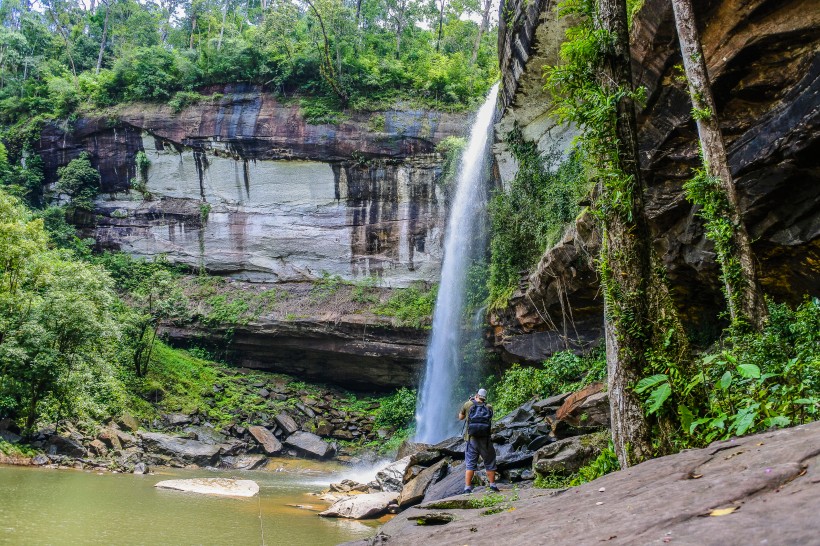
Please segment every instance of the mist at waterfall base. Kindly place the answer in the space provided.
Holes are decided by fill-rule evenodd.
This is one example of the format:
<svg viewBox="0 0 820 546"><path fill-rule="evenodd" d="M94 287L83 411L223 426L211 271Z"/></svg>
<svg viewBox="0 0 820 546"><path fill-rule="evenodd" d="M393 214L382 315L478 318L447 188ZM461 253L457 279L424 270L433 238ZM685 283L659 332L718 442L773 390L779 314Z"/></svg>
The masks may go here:
<svg viewBox="0 0 820 546"><path fill-rule="evenodd" d="M446 231L441 278L433 316L433 323L425 370L419 389L416 414L416 442L434 443L459 433L462 424L456 419L459 403L456 394L465 390L460 383L471 363L464 361L465 336L463 332L466 282L469 267L475 258L485 252L486 244L485 232L487 199L486 183L489 138L493 123L498 87L496 83L478 112L472 127L468 143L462 154L455 195L452 202ZM468 385L473 390L478 385Z"/></svg>

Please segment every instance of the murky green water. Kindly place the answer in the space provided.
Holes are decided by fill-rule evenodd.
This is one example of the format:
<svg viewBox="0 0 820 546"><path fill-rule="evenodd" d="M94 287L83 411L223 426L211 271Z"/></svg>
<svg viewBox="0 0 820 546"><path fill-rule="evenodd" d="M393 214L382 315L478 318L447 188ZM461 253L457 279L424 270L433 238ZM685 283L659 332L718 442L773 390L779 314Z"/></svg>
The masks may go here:
<svg viewBox="0 0 820 546"><path fill-rule="evenodd" d="M0 543L28 545L106 544L127 545L137 544L166 545L328 545L373 535L377 524L318 517L314 512L286 505L290 504L311 505L319 509L326 505L307 493L318 491L339 477L334 468L290 461L269 466L284 466L284 472L221 472L174 470L147 476L0 466ZM152 486L163 479L218 476L254 479L260 486L260 495L249 499L223 498L156 489Z"/></svg>

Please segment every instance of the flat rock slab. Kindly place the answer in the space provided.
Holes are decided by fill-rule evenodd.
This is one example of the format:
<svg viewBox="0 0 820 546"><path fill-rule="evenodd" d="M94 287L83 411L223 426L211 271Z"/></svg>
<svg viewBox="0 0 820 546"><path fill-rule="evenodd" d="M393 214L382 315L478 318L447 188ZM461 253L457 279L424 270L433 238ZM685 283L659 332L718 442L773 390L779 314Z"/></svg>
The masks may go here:
<svg viewBox="0 0 820 546"><path fill-rule="evenodd" d="M636 544L721 545L775 544L790 545L818 544L820 524L816 509L820 504L820 421L811 424L715 443L706 448L688 451L652 460L568 490L522 489L516 501L511 491L501 491L507 498L499 513L482 516L482 510L455 509L456 504L430 503L407 509L387 523L377 538L357 544L417 545L422 544L449 545L547 544L566 545L587 544L632 545ZM452 522L433 526L417 524L418 519L432 510L444 510L457 517ZM482 498L478 491L470 497Z"/></svg>
<svg viewBox="0 0 820 546"><path fill-rule="evenodd" d="M252 497L258 494L259 490L258 484L251 480L239 480L223 478L197 478L193 479L187 479L167 480L156 483L154 487L165 489L169 489L200 494L241 497Z"/></svg>
<svg viewBox="0 0 820 546"><path fill-rule="evenodd" d="M398 493L392 492L383 492L379 493L355 495L335 502L331 507L319 514L321 517L333 517L353 519L363 519L377 517L385 513L390 503L395 502L398 497Z"/></svg>

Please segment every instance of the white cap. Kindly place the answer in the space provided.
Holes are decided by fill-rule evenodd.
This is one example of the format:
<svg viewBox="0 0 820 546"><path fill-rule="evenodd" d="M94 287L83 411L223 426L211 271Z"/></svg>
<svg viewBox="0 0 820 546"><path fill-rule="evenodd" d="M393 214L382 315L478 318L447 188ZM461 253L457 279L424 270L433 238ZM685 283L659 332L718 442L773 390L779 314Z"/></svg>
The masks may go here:
<svg viewBox="0 0 820 546"><path fill-rule="evenodd" d="M486 399L487 395L487 391L483 388L481 388L477 391L476 395L477 397L482 399Z"/></svg>

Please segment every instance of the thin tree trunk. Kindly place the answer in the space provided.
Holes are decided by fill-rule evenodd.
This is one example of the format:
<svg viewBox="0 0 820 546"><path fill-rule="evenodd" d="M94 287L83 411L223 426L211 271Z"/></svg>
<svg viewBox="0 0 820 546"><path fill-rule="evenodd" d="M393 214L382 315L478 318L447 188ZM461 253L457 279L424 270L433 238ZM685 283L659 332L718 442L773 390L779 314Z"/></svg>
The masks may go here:
<svg viewBox="0 0 820 546"><path fill-rule="evenodd" d="M613 180L602 181L600 195L605 204L603 218L602 273L606 312L605 332L613 443L622 468L633 465L652 456L651 428L646 418L640 397L632 388L649 368L648 356L674 354L679 357L687 353L686 341L666 286L655 266L657 261L653 254L650 231L644 208L643 185L639 163L636 116L633 98L623 93L615 106L613 136L606 146L614 146L617 151L616 170L620 179L618 187L612 188ZM610 97L620 91L633 89L627 20L625 0L599 0L599 19L601 27L612 35L612 45L603 55L599 84ZM662 339L670 329L674 329L668 343L664 344ZM611 206L617 197L619 206Z"/></svg>
<svg viewBox="0 0 820 546"><path fill-rule="evenodd" d="M443 18L445 6L445 0L441 0L441 4L439 16L438 27L438 32L436 46L436 52L440 51L441 42L442 40L442 36Z"/></svg>
<svg viewBox="0 0 820 546"><path fill-rule="evenodd" d="M320 72L323 77L331 87L343 105L347 105L349 98L342 88L340 80L337 75L330 54L330 45L323 19L312 1L313 0L305 0L318 20L323 39L323 56L320 65Z"/></svg>
<svg viewBox="0 0 820 546"><path fill-rule="evenodd" d="M732 282L726 258L721 264L730 315L733 321L747 322L759 331L763 328L768 318L768 313L757 275L749 236L741 216L738 197L734 185L720 126L691 0L673 0L672 2L685 72L693 105L702 114L695 116L707 174L718 179L730 207L730 220L734 227L732 241L742 272L742 278Z"/></svg>
<svg viewBox="0 0 820 546"><path fill-rule="evenodd" d="M110 9L110 5L106 0L105 4L106 8L105 15L103 32L97 61L95 74L99 74L101 68L105 46L107 39L107 34L109 19Z"/></svg>
<svg viewBox="0 0 820 546"><path fill-rule="evenodd" d="M195 15L194 15L192 19L192 28L190 36L189 45L189 49L193 49L194 45L194 38L197 25L197 19Z"/></svg>
<svg viewBox="0 0 820 546"><path fill-rule="evenodd" d="M492 0L484 0L484 7L482 17L482 21L480 25L478 33L475 40L470 62L470 66L473 66L476 62L481 42L483 35L487 30L489 26L489 17Z"/></svg>
<svg viewBox="0 0 820 546"><path fill-rule="evenodd" d="M226 19L227 14L228 6L227 0L226 0L223 6L222 14L222 18L220 32L217 47L217 51L220 51L223 38Z"/></svg>

